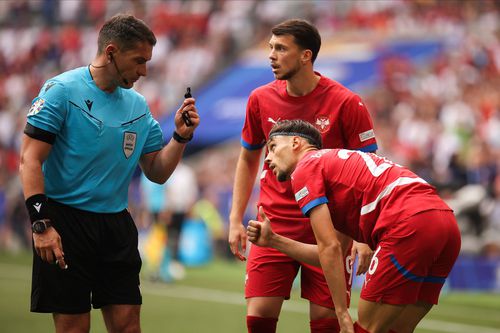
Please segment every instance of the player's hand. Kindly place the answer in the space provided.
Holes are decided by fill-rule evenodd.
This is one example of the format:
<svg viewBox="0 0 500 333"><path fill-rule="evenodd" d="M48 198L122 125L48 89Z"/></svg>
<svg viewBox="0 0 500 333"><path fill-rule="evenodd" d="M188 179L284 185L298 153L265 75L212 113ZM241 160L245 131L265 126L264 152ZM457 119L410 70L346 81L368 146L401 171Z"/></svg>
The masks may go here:
<svg viewBox="0 0 500 333"><path fill-rule="evenodd" d="M175 123L176 131L179 135L185 138L189 138L193 133L195 129L200 123L200 118L197 109L195 105L195 99L191 97L190 98L186 98L180 108L176 111L174 123ZM193 126L187 126L184 122L182 118L182 112L187 112L191 121L193 124Z"/></svg>
<svg viewBox="0 0 500 333"><path fill-rule="evenodd" d="M34 246L36 253L40 256L43 261L53 264L57 264L61 269L67 269L67 266L65 262L61 239L57 231L52 227L47 228L45 232L41 234L37 234L33 233Z"/></svg>
<svg viewBox="0 0 500 333"><path fill-rule="evenodd" d="M354 261L357 253L358 257L356 272L356 275L360 275L365 273L368 271L373 254L373 252L370 247L366 244L353 241L351 253L351 257Z"/></svg>
<svg viewBox="0 0 500 333"><path fill-rule="evenodd" d="M340 328L340 333L352 333L356 332L354 330L352 318L350 316L348 311L346 311L341 314L337 313L337 316Z"/></svg>
<svg viewBox="0 0 500 333"><path fill-rule="evenodd" d="M241 222L236 223L231 223L229 230L229 239L228 239L231 252L232 252L235 257L242 261L246 260L244 253L246 252L247 236L245 230L245 228Z"/></svg>
<svg viewBox="0 0 500 333"><path fill-rule="evenodd" d="M261 205L259 208L259 215L262 221L250 220L247 229L247 233L249 241L256 245L263 247L271 247L272 243L272 239L275 234L272 229L270 221L265 214Z"/></svg>

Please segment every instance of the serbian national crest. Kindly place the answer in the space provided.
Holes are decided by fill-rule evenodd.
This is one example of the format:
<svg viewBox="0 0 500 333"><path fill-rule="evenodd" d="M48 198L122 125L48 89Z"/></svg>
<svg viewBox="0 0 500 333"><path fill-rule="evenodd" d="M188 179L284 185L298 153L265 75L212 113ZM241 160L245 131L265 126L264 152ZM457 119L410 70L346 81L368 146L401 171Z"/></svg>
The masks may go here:
<svg viewBox="0 0 500 333"><path fill-rule="evenodd" d="M124 133L123 144L123 151L127 159L132 155L135 149L137 134L133 132L126 132Z"/></svg>
<svg viewBox="0 0 500 333"><path fill-rule="evenodd" d="M329 128L330 124L330 120L326 117L318 117L316 120L315 124L317 129L322 133L326 132Z"/></svg>

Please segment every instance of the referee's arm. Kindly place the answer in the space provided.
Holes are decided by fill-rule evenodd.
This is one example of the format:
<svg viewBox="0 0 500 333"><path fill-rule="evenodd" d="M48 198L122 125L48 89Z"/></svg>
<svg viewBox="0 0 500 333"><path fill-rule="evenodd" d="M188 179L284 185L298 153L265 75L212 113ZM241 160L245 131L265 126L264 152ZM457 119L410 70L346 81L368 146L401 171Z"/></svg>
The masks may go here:
<svg viewBox="0 0 500 333"><path fill-rule="evenodd" d="M48 143L31 137L23 133L21 152L20 155L20 162L19 171L25 198L28 198L35 194L44 193L44 187L42 167L43 162L45 161L51 151L52 145Z"/></svg>

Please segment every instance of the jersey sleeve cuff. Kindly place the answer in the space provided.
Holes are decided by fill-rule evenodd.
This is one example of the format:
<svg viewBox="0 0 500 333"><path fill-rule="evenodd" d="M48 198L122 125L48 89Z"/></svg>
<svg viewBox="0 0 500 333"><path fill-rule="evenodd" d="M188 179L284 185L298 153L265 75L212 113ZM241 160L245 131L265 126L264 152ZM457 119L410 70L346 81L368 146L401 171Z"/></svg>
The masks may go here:
<svg viewBox="0 0 500 333"><path fill-rule="evenodd" d="M34 126L29 123L27 123L24 130L24 133L30 137L37 140L45 142L52 145L55 142L56 136L55 134L50 132Z"/></svg>
<svg viewBox="0 0 500 333"><path fill-rule="evenodd" d="M378 149L378 145L376 143L363 147L356 149L363 152L374 152Z"/></svg>
<svg viewBox="0 0 500 333"><path fill-rule="evenodd" d="M256 150L262 148L265 144L265 142L261 144L259 144L253 145L248 143L242 139L241 140L241 145L245 148L249 150Z"/></svg>
<svg viewBox="0 0 500 333"><path fill-rule="evenodd" d="M302 211L305 216L309 216L311 209L322 204L328 203L328 199L325 197L320 197L311 201L307 204L301 209Z"/></svg>

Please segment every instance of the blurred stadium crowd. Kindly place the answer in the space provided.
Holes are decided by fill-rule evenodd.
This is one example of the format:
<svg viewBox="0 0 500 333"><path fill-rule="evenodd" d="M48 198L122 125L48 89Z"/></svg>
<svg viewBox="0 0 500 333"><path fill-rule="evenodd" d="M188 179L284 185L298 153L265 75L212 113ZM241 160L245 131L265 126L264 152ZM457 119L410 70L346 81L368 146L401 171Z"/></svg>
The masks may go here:
<svg viewBox="0 0 500 333"><path fill-rule="evenodd" d="M136 87L146 98L155 117L159 120L179 104L186 85L198 87L232 63L246 49L267 42L271 26L291 16L305 18L316 24L323 38L350 41L380 41L394 39L418 40L430 37L442 39L444 47L438 56L424 64L416 64L401 56L390 56L383 60L379 70L380 82L356 92L364 99L373 118L380 149L378 153L410 168L435 186L456 212L463 235L462 252L500 258L500 2L480 0L452 1L423 0L357 1L201 0L183 1L39 0L0 1L0 248L28 247L31 240L18 175L18 154L26 115L32 101L45 80L67 69L87 65L97 51L94 42L102 20L118 12L130 12L143 19L151 26L158 40L146 79L139 81ZM231 141L190 156L184 162L194 170L199 190L187 211L206 220L223 253L234 171L239 149L239 137ZM169 211L169 195L155 208L149 205L139 174L131 189L131 209L140 228L146 228L158 211ZM249 216L255 214L250 206Z"/></svg>

